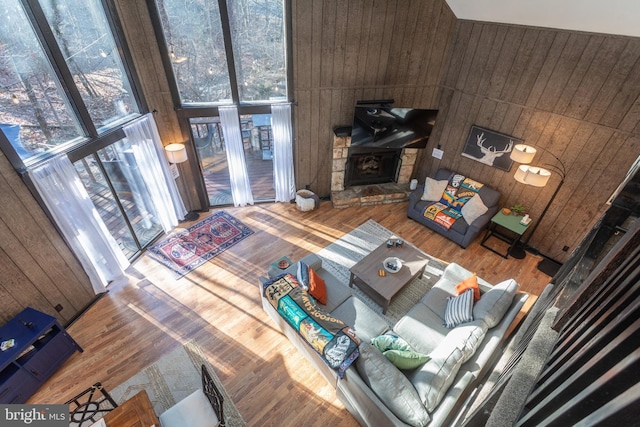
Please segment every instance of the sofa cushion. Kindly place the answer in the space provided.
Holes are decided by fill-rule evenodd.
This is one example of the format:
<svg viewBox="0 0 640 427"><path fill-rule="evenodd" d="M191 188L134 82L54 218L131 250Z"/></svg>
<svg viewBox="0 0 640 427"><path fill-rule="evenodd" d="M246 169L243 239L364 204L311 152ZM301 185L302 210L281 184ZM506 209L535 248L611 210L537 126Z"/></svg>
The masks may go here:
<svg viewBox="0 0 640 427"><path fill-rule="evenodd" d="M421 200L426 201L438 201L441 199L442 195L448 184L448 180L435 180L429 177L427 177L425 181L424 191L421 197Z"/></svg>
<svg viewBox="0 0 640 427"><path fill-rule="evenodd" d="M498 324L510 306L514 296L517 291L519 286L517 282L511 278L496 285L483 294L481 298L473 308L473 316L476 320L481 319L487 324L488 328L493 328Z"/></svg>
<svg viewBox="0 0 640 427"><path fill-rule="evenodd" d="M483 204L489 208L493 207L498 205L500 194L499 192L485 185L479 189L478 194L482 198Z"/></svg>
<svg viewBox="0 0 640 427"><path fill-rule="evenodd" d="M473 321L473 299L474 293L473 289L468 289L461 294L454 297L449 297L445 312L445 327L452 328L463 323Z"/></svg>
<svg viewBox="0 0 640 427"><path fill-rule="evenodd" d="M448 302L448 298L456 296L455 288L455 284L451 283L444 284L439 281L432 288L421 300L421 303L430 308L436 315L442 319L440 323L444 324L445 310Z"/></svg>
<svg viewBox="0 0 640 427"><path fill-rule="evenodd" d="M417 303L414 307L394 325L393 331L406 340L414 350L424 354L428 354L436 348L440 341L446 336L449 331L443 324L444 319L436 314L429 308L421 303Z"/></svg>
<svg viewBox="0 0 640 427"><path fill-rule="evenodd" d="M335 317L342 320L346 324L351 326L355 331L358 338L368 343L372 340L371 339L382 334L388 330L389 326L386 321L359 299L351 296L330 313Z"/></svg>
<svg viewBox="0 0 640 427"><path fill-rule="evenodd" d="M431 359L420 368L410 373L408 377L416 390L428 412L432 412L437 406L453 382L457 373L462 365L463 355L462 351L455 345L439 345L430 355Z"/></svg>
<svg viewBox="0 0 640 427"><path fill-rule="evenodd" d="M388 350L399 350L408 351L412 349L408 342L401 337L392 333L387 333L375 337L371 339L371 344L383 353Z"/></svg>
<svg viewBox="0 0 640 427"><path fill-rule="evenodd" d="M399 369L406 370L414 369L427 362L430 358L428 355L409 350L403 350L391 349L383 352L383 354L393 365Z"/></svg>
<svg viewBox="0 0 640 427"><path fill-rule="evenodd" d="M170 408L160 415L159 419L163 427L180 427L184 426L197 427L214 427L219 425L219 421L208 399L201 388L194 392Z"/></svg>
<svg viewBox="0 0 640 427"><path fill-rule="evenodd" d="M488 209L483 202L480 196L477 194L472 197L464 205L461 209L461 213L463 217L468 224L472 224L477 218L481 216L488 211Z"/></svg>
<svg viewBox="0 0 640 427"><path fill-rule="evenodd" d="M454 346L461 350L462 354L462 363L464 363L472 357L482 342L488 330L486 323L482 320L475 320L459 325L451 330L440 344Z"/></svg>
<svg viewBox="0 0 640 427"><path fill-rule="evenodd" d="M363 342L360 346L360 355L356 361L357 370L363 380L387 407L391 411L402 421L413 426L424 426L428 425L430 418L416 390L406 377L390 362L384 356L380 351L367 342Z"/></svg>

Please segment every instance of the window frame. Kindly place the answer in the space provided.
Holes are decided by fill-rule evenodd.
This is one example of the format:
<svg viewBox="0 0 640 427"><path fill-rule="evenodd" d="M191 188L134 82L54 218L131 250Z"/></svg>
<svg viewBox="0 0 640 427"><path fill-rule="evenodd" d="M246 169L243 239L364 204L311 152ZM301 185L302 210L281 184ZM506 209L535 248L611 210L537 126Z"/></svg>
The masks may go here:
<svg viewBox="0 0 640 427"><path fill-rule="evenodd" d="M140 81L133 67L133 60L121 26L113 0L98 0L104 12L109 27L120 57L124 71L131 87L132 95L140 113L130 118L122 119L109 130L99 134L73 78L72 73L66 62L41 6L39 0L19 0L30 23L44 55L50 63L53 72L60 83L62 91L61 95L65 97L70 106L75 119L84 134L73 140L68 141L55 148L32 157L25 163L15 150L4 133L0 132L0 148L18 173L23 174L31 168L52 157L61 153L67 153L73 163L76 152L88 153L110 144L117 139L115 135L123 135L122 127L127 123L139 117L149 110L142 92Z"/></svg>
<svg viewBox="0 0 640 427"><path fill-rule="evenodd" d="M227 71L231 88L232 102L228 104L214 103L194 103L182 104L176 77L171 63L167 40L165 36L159 11L155 0L146 0L162 59L164 69L167 76L174 107L180 119L214 115L218 115L218 107L229 105L236 105L240 114L259 114L270 113L270 104L293 102L293 73L292 58L293 48L291 39L292 31L292 0L282 0L284 17L284 30L287 97L284 99L272 102L267 100L252 102L241 102L238 85L227 1L229 0L217 0L220 13L225 52L227 60Z"/></svg>

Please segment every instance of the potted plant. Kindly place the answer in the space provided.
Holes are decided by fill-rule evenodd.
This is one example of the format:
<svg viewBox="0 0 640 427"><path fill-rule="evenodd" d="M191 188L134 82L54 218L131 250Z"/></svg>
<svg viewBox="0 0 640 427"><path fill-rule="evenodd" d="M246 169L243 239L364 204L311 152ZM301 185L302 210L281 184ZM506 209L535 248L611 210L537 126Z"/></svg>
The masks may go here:
<svg viewBox="0 0 640 427"><path fill-rule="evenodd" d="M525 214L526 214L526 210L524 206L523 205L518 203L511 207L511 210L514 214L515 215L521 216Z"/></svg>

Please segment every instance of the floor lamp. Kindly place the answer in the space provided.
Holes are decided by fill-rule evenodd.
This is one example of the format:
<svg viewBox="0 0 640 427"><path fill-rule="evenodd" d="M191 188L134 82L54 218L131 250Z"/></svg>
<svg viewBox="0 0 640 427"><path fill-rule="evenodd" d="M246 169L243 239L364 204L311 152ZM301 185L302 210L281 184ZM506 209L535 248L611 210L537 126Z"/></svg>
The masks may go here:
<svg viewBox="0 0 640 427"><path fill-rule="evenodd" d="M164 147L167 158L173 167L179 163L185 163L188 159L186 148L184 144L177 143L173 143ZM197 212L191 211L185 215L184 221L193 221L199 219L199 215ZM177 169L174 176L178 177L177 176Z"/></svg>
<svg viewBox="0 0 640 427"><path fill-rule="evenodd" d="M531 185L537 187L542 187L546 186L551 176L551 171L545 168L529 165L533 160L537 151L534 147L523 144L519 144L514 147L510 156L513 161L521 164L517 169L513 179L526 185ZM561 178L560 182L537 220L528 236L523 243L525 247L527 243L535 232L564 183L566 176L566 170L565 166L559 158L549 151L545 150L548 153L556 160L559 166L545 165L556 172ZM537 265L540 270L540 268L542 261Z"/></svg>

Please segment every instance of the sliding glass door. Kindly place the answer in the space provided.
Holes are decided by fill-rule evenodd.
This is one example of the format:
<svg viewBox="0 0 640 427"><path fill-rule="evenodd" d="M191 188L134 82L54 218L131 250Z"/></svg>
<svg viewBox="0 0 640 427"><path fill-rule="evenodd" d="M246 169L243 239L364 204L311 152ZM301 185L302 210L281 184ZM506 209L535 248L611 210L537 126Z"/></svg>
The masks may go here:
<svg viewBox="0 0 640 427"><path fill-rule="evenodd" d="M230 180L234 171L229 169L224 137L219 117L202 117L190 119L190 127L201 167L210 205L214 206L233 205ZM275 195L273 172L273 137L271 129L271 114L240 115L240 122L244 155L254 201L274 201Z"/></svg>
<svg viewBox="0 0 640 427"><path fill-rule="evenodd" d="M141 177L137 163L125 139L121 140L75 162L74 165L86 189L98 212L110 232L127 258L131 260L145 247L163 232L162 227L157 219L157 215L148 190Z"/></svg>

